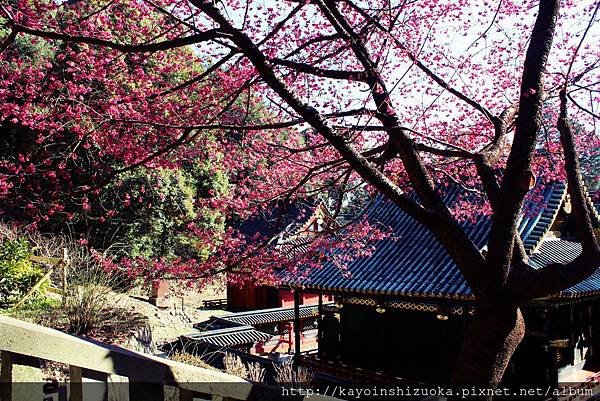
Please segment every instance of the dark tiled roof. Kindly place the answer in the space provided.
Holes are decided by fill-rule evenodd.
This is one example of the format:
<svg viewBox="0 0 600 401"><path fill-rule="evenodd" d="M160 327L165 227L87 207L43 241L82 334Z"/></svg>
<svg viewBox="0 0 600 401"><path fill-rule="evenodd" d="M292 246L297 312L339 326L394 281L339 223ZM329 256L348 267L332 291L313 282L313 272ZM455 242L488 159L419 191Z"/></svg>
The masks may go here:
<svg viewBox="0 0 600 401"><path fill-rule="evenodd" d="M284 278L284 282L324 291L416 297L463 299L471 299L474 295L456 265L429 229L417 222L393 203L380 196L366 212L370 222L392 228L396 240L389 238L378 241L374 244L375 250L371 256L356 259L347 264L348 273L344 274L332 263L327 263L319 269L312 269L306 278ZM543 207L535 206L541 202L527 201L524 207L525 212L519 226L519 231L528 250L534 250L539 244L551 225L558 211L565 193L565 184L555 182L545 186L539 195L543 199L542 203ZM485 246L489 234L490 222L488 218L482 216L476 222L466 221L460 223L472 241L481 249ZM444 201L451 206L465 192L455 185L447 190Z"/></svg>
<svg viewBox="0 0 600 401"><path fill-rule="evenodd" d="M198 330L203 331L217 330L222 329L234 327L239 327L240 324L219 318L219 317L212 316L208 321L193 324L193 327Z"/></svg>
<svg viewBox="0 0 600 401"><path fill-rule="evenodd" d="M582 249L581 244L575 242L564 240L547 240L542 242L537 252L530 255L530 262L533 267L539 268L551 263L561 263L565 264L573 261L581 253ZM587 296L595 295L600 293L600 268L592 276L568 289L561 292L557 297L565 298Z"/></svg>
<svg viewBox="0 0 600 401"><path fill-rule="evenodd" d="M258 341L271 339L272 335L259 331L250 326L242 325L233 327L202 332L189 334L181 337L182 339L193 342L196 342L212 344L221 347L227 347L248 344L253 344Z"/></svg>
<svg viewBox="0 0 600 401"><path fill-rule="evenodd" d="M275 308L233 313L226 315L214 316L207 322L194 324L194 328L198 329L203 331L197 333L181 336L184 341L188 341L207 343L223 347L254 343L261 340L266 340L272 337L270 334L257 330L253 326L257 325L287 321L292 321L294 318L294 308L283 308ZM299 306L300 319L305 318L318 316L318 305ZM325 304L325 306L333 304Z"/></svg>
<svg viewBox="0 0 600 401"><path fill-rule="evenodd" d="M315 204L311 201L297 201L290 203L275 202L263 211L243 222L239 228L240 232L250 237L257 235L267 238L273 238L283 230L287 231L289 226L295 226L300 222L305 221L315 207Z"/></svg>
<svg viewBox="0 0 600 401"><path fill-rule="evenodd" d="M540 205L535 202L530 201L525 204L524 208L523 217L520 222L519 229L525 247L528 252L533 251L538 245L556 217L557 213L566 193L566 188L564 184L556 182L551 184L542 192L541 197L543 197L542 203L542 209L540 209Z"/></svg>
<svg viewBox="0 0 600 401"><path fill-rule="evenodd" d="M564 240L560 240L547 240L543 241L538 250L530 255L530 264L537 269L552 263L568 263L574 260L581 252L582 248L580 243Z"/></svg>

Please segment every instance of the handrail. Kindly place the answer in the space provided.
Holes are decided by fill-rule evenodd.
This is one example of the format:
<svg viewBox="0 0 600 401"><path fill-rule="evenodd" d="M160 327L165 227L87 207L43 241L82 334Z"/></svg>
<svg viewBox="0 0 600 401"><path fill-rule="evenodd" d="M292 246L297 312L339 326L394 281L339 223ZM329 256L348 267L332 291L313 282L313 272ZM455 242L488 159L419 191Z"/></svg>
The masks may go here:
<svg viewBox="0 0 600 401"><path fill-rule="evenodd" d="M71 370L71 400L82 400L81 381L85 371L96 372L107 376L114 375L127 377L130 383L173 386L180 389L180 400L193 400L193 393L210 394L213 400L251 400L274 399L272 394L262 397L278 389L256 384L232 375L129 350L89 339L71 335L46 327L0 315L0 352L2 356L2 382L7 379L6 371L10 372L13 368L12 355L23 356L27 359L37 358L61 363L69 365ZM313 401L337 399L317 394L304 397ZM9 397L5 401L11 401L11 395L6 396L8 387L3 387L0 397Z"/></svg>
<svg viewBox="0 0 600 401"><path fill-rule="evenodd" d="M127 377L133 382L139 382L176 385L177 387L196 392L213 394L238 400L246 400L253 388L252 383L232 375L132 351L118 347L74 336L52 329L0 315L0 350L22 355L53 361L107 374L114 374ZM228 384L216 386L217 383Z"/></svg>

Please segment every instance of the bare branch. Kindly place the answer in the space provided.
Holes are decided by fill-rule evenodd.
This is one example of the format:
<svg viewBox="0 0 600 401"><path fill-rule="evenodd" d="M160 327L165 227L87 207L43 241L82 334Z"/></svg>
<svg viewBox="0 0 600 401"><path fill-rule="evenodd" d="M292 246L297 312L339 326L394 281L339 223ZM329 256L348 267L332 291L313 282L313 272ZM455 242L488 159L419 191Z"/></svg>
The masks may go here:
<svg viewBox="0 0 600 401"><path fill-rule="evenodd" d="M594 10L586 28L577 46L569 64L569 65L565 79L565 91L568 84L570 74L574 63L578 53L583 43L586 38L588 33L592 26L596 17L596 15L600 7L600 2L597 2L596 6Z"/></svg>
<svg viewBox="0 0 600 401"><path fill-rule="evenodd" d="M568 99L578 108L591 116L596 119L600 119L600 115L595 113L592 111L580 105L571 95L572 94L567 94Z"/></svg>
<svg viewBox="0 0 600 401"><path fill-rule="evenodd" d="M292 69L296 71L321 77L344 80L357 81L366 81L366 75L364 71L350 71L325 69L307 64L277 58L269 60L275 64L283 66Z"/></svg>
<svg viewBox="0 0 600 401"><path fill-rule="evenodd" d="M110 120L114 122L145 125L160 128L206 130L229 130L246 131L265 130L286 128L307 123L304 118L293 119L293 120L270 123L247 125L225 124L186 125L180 125L161 123L141 120L116 119ZM363 108L334 113L323 114L322 118L331 119L354 116L372 114L373 112Z"/></svg>
<svg viewBox="0 0 600 401"><path fill-rule="evenodd" d="M308 40L300 45L300 46L288 54L283 58L287 59L299 53L304 49L314 44L326 41L332 41L337 40L342 38L339 34L335 33L336 34L318 36L318 37Z"/></svg>
<svg viewBox="0 0 600 401"><path fill-rule="evenodd" d="M146 44L123 44L88 36L71 35L58 32L40 30L31 28L18 24L14 24L13 28L16 33L24 33L48 39L66 41L64 42L82 43L107 47L126 53L143 52L152 52L171 49L185 46L207 41L213 40L220 37L224 37L223 33L215 29L183 37L165 41Z"/></svg>
<svg viewBox="0 0 600 401"><path fill-rule="evenodd" d="M389 33L389 31L360 7L349 0L345 0L345 2L358 12L362 16L366 19L372 22L374 26L389 37L396 46L407 54L408 58L424 73L441 87L471 106L482 113L488 119L493 122L494 118L493 114L487 110L484 106L452 87L443 79L426 66L398 39Z"/></svg>

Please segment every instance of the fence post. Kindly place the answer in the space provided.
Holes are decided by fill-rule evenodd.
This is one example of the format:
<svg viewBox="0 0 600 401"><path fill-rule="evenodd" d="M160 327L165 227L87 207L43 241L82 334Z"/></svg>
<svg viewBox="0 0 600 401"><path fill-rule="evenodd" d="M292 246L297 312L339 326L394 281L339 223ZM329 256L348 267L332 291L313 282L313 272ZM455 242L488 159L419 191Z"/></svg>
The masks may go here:
<svg viewBox="0 0 600 401"><path fill-rule="evenodd" d="M179 388L179 401L193 401L194 392L181 388Z"/></svg>
<svg viewBox="0 0 600 401"><path fill-rule="evenodd" d="M43 398L43 381L38 359L5 351L1 352L2 365L0 371L0 395L3 401L29 401Z"/></svg>
<svg viewBox="0 0 600 401"><path fill-rule="evenodd" d="M114 374L110 374L112 375L108 375L107 382L108 401L130 401L129 393L129 379L126 377ZM135 401L137 400L130 400Z"/></svg>
<svg viewBox="0 0 600 401"><path fill-rule="evenodd" d="M0 354L1 361L0 372L0 399L3 401L12 401L12 374L13 362L12 355L6 351L2 351Z"/></svg>
<svg viewBox="0 0 600 401"><path fill-rule="evenodd" d="M63 304L64 304L66 300L67 288L67 279L69 260L67 249L68 248L63 248L63 254L61 263L62 267L62 289L63 293L62 296Z"/></svg>
<svg viewBox="0 0 600 401"><path fill-rule="evenodd" d="M70 365L69 370L70 375L69 390L69 401L83 401L83 369L80 367Z"/></svg>

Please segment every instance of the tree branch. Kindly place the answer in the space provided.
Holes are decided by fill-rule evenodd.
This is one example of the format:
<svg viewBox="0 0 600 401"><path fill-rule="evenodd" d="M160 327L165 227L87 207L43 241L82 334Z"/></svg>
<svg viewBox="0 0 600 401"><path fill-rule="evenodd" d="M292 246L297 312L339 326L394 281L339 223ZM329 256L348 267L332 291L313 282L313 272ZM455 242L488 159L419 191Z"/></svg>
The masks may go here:
<svg viewBox="0 0 600 401"><path fill-rule="evenodd" d="M231 24L211 2L199 0L189 0L197 7L218 24L220 28L231 35L231 39L244 53L253 64L264 81L297 113L332 145L338 152L359 175L415 219L433 230L436 235L446 246L449 253L458 264L463 267L462 271L476 293L479 289L474 279L475 269L483 263L483 259L479 251L454 220L440 224L440 216L417 203L405 194L380 171L330 127L316 109L305 104L292 93L281 79L276 76L266 57L245 33L234 28Z"/></svg>
<svg viewBox="0 0 600 401"><path fill-rule="evenodd" d="M270 61L274 64L283 66L294 70L300 72L322 77L342 80L357 81L365 81L367 75L362 71L350 71L325 69L307 64L278 58L270 59Z"/></svg>
<svg viewBox="0 0 600 401"><path fill-rule="evenodd" d="M559 0L540 0L538 13L525 59L521 87L521 94L514 138L499 194L502 201L492 217L492 224L488 246L488 259L493 266L493 274L489 274L486 278L490 287L487 292L492 295L506 284L510 270L516 230L524 198L529 189L532 159L539 130L541 126L541 114L544 98L544 73L551 47L559 8Z"/></svg>
<svg viewBox="0 0 600 401"><path fill-rule="evenodd" d="M560 115L557 123L565 158L565 167L571 203L577 229L576 234L582 245L582 254L572 262L567 264L554 263L539 270L529 269L511 278L511 290L517 297L521 297L525 294L530 298L547 296L568 288L592 275L600 266L600 245L594 231L592 216L584 183L580 171L579 158L575 146L573 128L568 120L566 88L563 88L560 93Z"/></svg>
<svg viewBox="0 0 600 401"><path fill-rule="evenodd" d="M66 41L64 42L82 43L101 46L115 49L125 53L144 52L152 52L166 50L185 46L216 39L225 35L215 29L188 36L165 41L145 44L123 44L102 39L87 36L71 35L58 32L40 30L31 28L18 24L13 24L13 30L17 33L24 33L48 39Z"/></svg>
<svg viewBox="0 0 600 401"><path fill-rule="evenodd" d="M318 36L318 37L308 40L292 51L283 58L287 59L299 53L304 49L311 45L325 41L331 41L341 39L341 36L337 33L334 34Z"/></svg>
<svg viewBox="0 0 600 401"><path fill-rule="evenodd" d="M452 87L443 79L426 66L399 40L390 34L389 30L384 27L377 21L360 7L349 0L345 0L345 2L358 12L362 17L372 22L374 26L387 35L396 46L406 53L409 59L423 72L431 79L444 89L482 113L488 119L493 122L494 118L493 114L487 110L484 106Z"/></svg>
<svg viewBox="0 0 600 401"><path fill-rule="evenodd" d="M139 161L126 166L126 167L113 171L99 183L82 191L83 192L90 192L102 188L113 180L117 176L126 172L133 170L150 162L159 157L168 153L183 144L191 138L192 129L186 129L179 138L160 149L150 154Z"/></svg>
<svg viewBox="0 0 600 401"><path fill-rule="evenodd" d="M225 124L184 125L179 125L162 123L140 120L114 119L110 121L123 123L147 125L159 128L182 129L207 130L229 130L246 131L265 130L287 128L306 123L305 119L301 118L291 120L271 123L247 125ZM341 112L322 114L323 119L330 119L347 117L368 114L372 114L372 111L361 108L359 109L354 109Z"/></svg>

